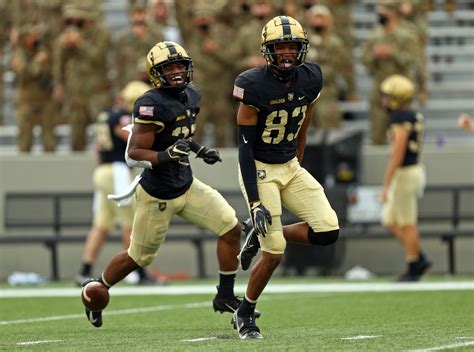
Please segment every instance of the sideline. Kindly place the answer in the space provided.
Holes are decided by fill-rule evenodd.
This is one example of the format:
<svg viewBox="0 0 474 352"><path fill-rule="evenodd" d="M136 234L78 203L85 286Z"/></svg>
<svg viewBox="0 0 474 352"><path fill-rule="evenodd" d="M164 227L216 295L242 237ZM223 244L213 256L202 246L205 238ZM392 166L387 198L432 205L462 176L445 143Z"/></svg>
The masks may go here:
<svg viewBox="0 0 474 352"><path fill-rule="evenodd" d="M457 282L428 282L406 283L334 283L312 284L269 284L265 290L265 293L338 293L363 292L391 292L414 291L440 291L463 290L474 290L474 281L461 281ZM111 288L111 293L115 296L158 295L177 295L200 294L215 294L215 286L207 284L205 285L154 286L122 287L115 287ZM75 297L80 295L80 288L37 288L10 288L0 290L0 298L48 297ZM235 285L235 292L245 292L246 285Z"/></svg>

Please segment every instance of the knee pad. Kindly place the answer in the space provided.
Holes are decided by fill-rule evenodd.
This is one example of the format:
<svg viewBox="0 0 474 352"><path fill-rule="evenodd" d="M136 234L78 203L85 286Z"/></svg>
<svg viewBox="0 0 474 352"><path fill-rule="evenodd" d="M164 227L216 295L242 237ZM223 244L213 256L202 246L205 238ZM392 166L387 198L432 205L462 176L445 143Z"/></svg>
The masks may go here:
<svg viewBox="0 0 474 352"><path fill-rule="evenodd" d="M316 245L325 246L330 245L336 242L338 238L339 234L339 229L329 231L321 232L316 233L311 227L309 227L308 232L308 240L312 245Z"/></svg>

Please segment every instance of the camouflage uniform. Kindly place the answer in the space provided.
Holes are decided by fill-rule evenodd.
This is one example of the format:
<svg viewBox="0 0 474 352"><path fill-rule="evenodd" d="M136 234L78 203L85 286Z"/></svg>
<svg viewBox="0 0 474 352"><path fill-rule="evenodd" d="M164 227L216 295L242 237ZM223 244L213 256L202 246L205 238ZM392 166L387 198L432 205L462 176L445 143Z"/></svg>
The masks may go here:
<svg viewBox="0 0 474 352"><path fill-rule="evenodd" d="M7 0L0 0L0 18L2 18L2 21L0 21L0 125L4 124L3 108L4 106L3 96L4 90L3 78L4 70L3 64L4 52L5 44L9 41L8 34L10 30L11 22L11 12Z"/></svg>
<svg viewBox="0 0 474 352"><path fill-rule="evenodd" d="M145 23L146 29L144 29L146 34L142 37L138 36L134 30L132 22L130 27L126 28L122 33L120 33L115 44L115 68L117 72L116 75L116 89L119 90L123 89L127 83L131 81L140 80L142 75L138 69L137 64L140 61L144 61L143 59L151 48L158 42L163 40L163 37L151 32L150 27ZM133 22L133 11L140 11L142 8L137 5L131 8L131 19Z"/></svg>
<svg viewBox="0 0 474 352"><path fill-rule="evenodd" d="M352 30L353 26L352 15L352 4L355 0L325 0L320 2L320 3L328 6L333 16L334 20L333 31L337 37L341 40L344 47L347 52L346 57L345 65L340 67L346 84L346 88L340 92L340 96L350 99L354 98L356 87L354 67L354 61L352 53L352 50L354 46L354 38Z"/></svg>
<svg viewBox="0 0 474 352"><path fill-rule="evenodd" d="M52 97L51 56L49 51L40 45L41 33L38 27L28 26L24 26L22 30L19 34L19 41L14 51L11 65L16 77L16 91L15 93L16 119L18 130L18 147L21 152L29 152L33 144L33 128L36 124L41 126L41 136L44 150L49 152L54 151L56 143L54 133L55 120L52 117L52 107L51 103Z"/></svg>
<svg viewBox="0 0 474 352"><path fill-rule="evenodd" d="M381 82L390 75L395 74L401 74L413 80L417 65L418 65L416 55L420 51L417 47L417 41L409 30L407 30L398 25L395 30L388 32L383 26L377 25L373 30L364 46L362 60L372 78L372 89L370 101L370 110L372 142L375 144L386 144L386 137L388 118L386 111L381 107L379 87ZM375 47L381 44L389 46L391 50L391 54L385 58L376 58L373 52Z"/></svg>
<svg viewBox="0 0 474 352"><path fill-rule="evenodd" d="M200 29L197 25L192 34L192 39L187 46L194 62L194 79L199 83L199 87L202 94L202 100L199 118L201 122L197 126L196 139L202 142L205 137L205 132L213 132L212 136L215 146L235 146L234 118L235 114L232 96L232 84L234 77L234 64L238 47L229 44L229 39L234 38L235 30L226 23L215 21L215 14L219 11L212 2L204 1L202 5L200 1L195 3L196 9L196 19L210 21L207 29Z"/></svg>
<svg viewBox="0 0 474 352"><path fill-rule="evenodd" d="M258 66L267 64L260 51L261 43L261 35L255 35L261 33L263 28L268 21L276 15L276 10L277 6L275 0L253 0L249 2L251 6L250 11L252 11L252 6L257 6L263 4L270 5L264 9L270 13L264 13L260 10L261 17L256 17L252 16L239 30L236 38L233 43L237 48L237 56L239 59L235 64L235 76L248 69Z"/></svg>
<svg viewBox="0 0 474 352"><path fill-rule="evenodd" d="M71 149L77 151L85 150L86 141L86 128L94 119L108 104L110 100L110 87L107 77L107 54L111 45L111 36L108 30L101 24L96 22L99 14L91 8L75 5L65 5L63 16L67 22L68 18L86 22L82 26L71 23L56 41L54 48L54 62L53 73L55 88L63 86L64 94L65 112L71 127ZM71 45L66 42L72 38L79 37L78 41Z"/></svg>
<svg viewBox="0 0 474 352"><path fill-rule="evenodd" d="M309 20L309 23L326 29L323 32L319 33L312 29L308 36L310 42L307 57L307 61L312 61L319 64L324 75L324 86L320 96L314 109L313 123L319 128L339 128L342 120L342 113L338 105L339 88L337 84L338 78L349 59L349 54L340 38L331 31L331 15L327 7L321 5L317 5L310 10L311 15L314 16L313 20Z"/></svg>
<svg viewBox="0 0 474 352"><path fill-rule="evenodd" d="M411 30L414 36L418 38L418 44L417 46L419 50L416 56L419 58L414 81L417 87L418 97L424 99L427 97L427 89L426 84L429 75L427 58L425 50L428 39L428 31L427 12L428 10L426 1L420 0L402 0L400 6L401 8L406 2L412 9L412 14L407 15L402 12L402 15L404 19L402 27Z"/></svg>

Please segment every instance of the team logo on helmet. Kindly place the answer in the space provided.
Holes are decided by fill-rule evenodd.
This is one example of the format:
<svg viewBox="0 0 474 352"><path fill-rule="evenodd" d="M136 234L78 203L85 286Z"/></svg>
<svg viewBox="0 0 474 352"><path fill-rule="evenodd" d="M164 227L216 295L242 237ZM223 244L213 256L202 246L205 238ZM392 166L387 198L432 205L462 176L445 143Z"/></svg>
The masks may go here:
<svg viewBox="0 0 474 352"><path fill-rule="evenodd" d="M158 88L172 88L183 89L192 81L193 71L193 66L192 59L184 48L180 45L171 41L163 41L165 42L160 42L150 49L146 57L146 65L150 80L153 85ZM169 64L178 62L184 64L186 68L185 71L185 83L178 86L173 86L168 83L166 79L166 75L164 74L163 67Z"/></svg>

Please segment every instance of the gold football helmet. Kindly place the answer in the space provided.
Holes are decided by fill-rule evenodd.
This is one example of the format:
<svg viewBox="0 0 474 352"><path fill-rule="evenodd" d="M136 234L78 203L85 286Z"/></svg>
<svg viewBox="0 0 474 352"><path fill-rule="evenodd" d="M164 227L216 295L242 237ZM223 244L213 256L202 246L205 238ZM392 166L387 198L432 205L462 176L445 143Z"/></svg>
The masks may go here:
<svg viewBox="0 0 474 352"><path fill-rule="evenodd" d="M394 110L398 109L402 106L412 101L415 93L415 88L413 83L406 77L398 74L395 74L388 77L381 82L380 89L381 93L389 97L388 106L389 109Z"/></svg>
<svg viewBox="0 0 474 352"><path fill-rule="evenodd" d="M180 45L171 41L163 41L165 42L160 42L150 49L146 57L146 66L150 81L156 88L171 88L181 90L185 88L192 80L193 70L193 65L192 60L185 49ZM166 79L166 76L163 71L163 67L169 64L178 62L185 64L185 83L178 86L173 86L169 85Z"/></svg>
<svg viewBox="0 0 474 352"><path fill-rule="evenodd" d="M125 104L128 111L133 111L133 106L135 102L139 97L152 88L151 86L141 81L132 81L127 83L124 88L120 92L120 96L123 100Z"/></svg>
<svg viewBox="0 0 474 352"><path fill-rule="evenodd" d="M307 35L300 23L290 16L276 16L263 27L261 38L261 51L268 65L273 68L275 72L281 76L280 78L290 78L296 68L304 63L308 49L308 40ZM296 43L298 47L296 54L296 60L293 66L288 69L284 69L278 66L275 51L275 45L278 43Z"/></svg>

